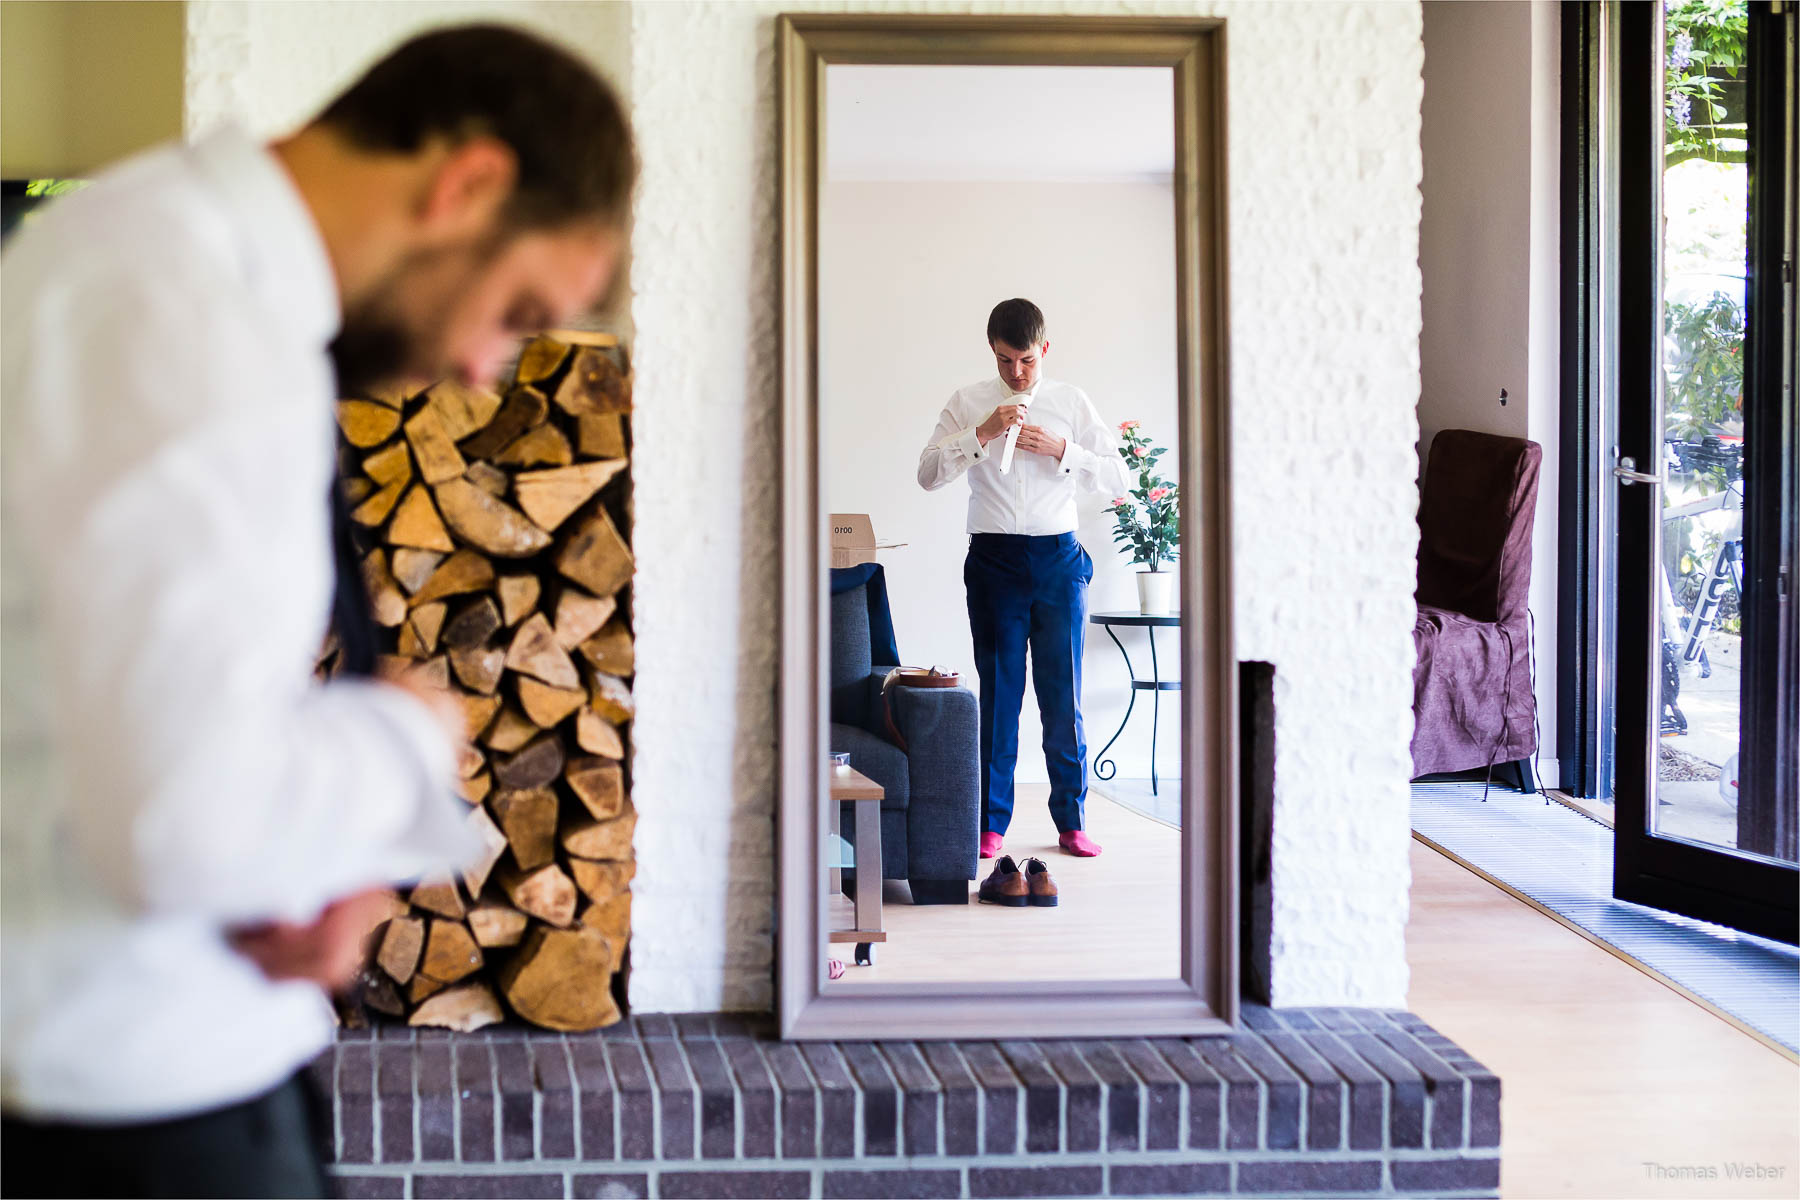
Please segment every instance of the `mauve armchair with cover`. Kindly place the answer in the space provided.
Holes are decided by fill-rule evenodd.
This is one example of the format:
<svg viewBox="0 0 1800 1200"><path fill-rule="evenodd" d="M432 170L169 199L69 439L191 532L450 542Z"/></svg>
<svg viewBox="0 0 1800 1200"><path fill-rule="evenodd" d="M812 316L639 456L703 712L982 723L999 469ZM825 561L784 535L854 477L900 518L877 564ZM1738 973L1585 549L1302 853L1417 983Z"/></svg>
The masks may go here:
<svg viewBox="0 0 1800 1200"><path fill-rule="evenodd" d="M830 747L833 752L849 752L852 767L882 786L881 836L884 878L909 881L913 904L966 904L977 872L980 819L979 754L979 705L975 694L963 687L929 688L893 687L883 705L882 684L893 663L876 662L877 657L899 658L887 614L885 580L880 567L833 571L831 614ZM905 749L891 740L886 730L888 714Z"/></svg>
<svg viewBox="0 0 1800 1200"><path fill-rule="evenodd" d="M1536 787L1530 763L1538 745L1532 662L1533 641L1528 604L1532 557L1532 531L1542 450L1536 442L1463 430L1438 432L1430 448L1421 497L1415 640L1413 776L1514 765L1522 791Z"/></svg>

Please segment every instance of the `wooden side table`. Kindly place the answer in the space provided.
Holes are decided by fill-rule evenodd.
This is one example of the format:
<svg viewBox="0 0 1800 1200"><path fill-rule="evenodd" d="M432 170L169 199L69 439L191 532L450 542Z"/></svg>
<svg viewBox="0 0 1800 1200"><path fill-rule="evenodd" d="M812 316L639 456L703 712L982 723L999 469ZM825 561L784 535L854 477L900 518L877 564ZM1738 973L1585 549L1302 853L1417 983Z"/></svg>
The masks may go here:
<svg viewBox="0 0 1800 1200"><path fill-rule="evenodd" d="M882 927L882 860L880 814L884 788L852 768L843 770L829 768L831 829L825 854L830 880L827 919L830 943L855 943L855 962L859 965L872 965L872 944L887 940ZM855 854L840 832L841 806L845 802L854 803ZM842 894L841 872L848 867L856 871L855 902Z"/></svg>

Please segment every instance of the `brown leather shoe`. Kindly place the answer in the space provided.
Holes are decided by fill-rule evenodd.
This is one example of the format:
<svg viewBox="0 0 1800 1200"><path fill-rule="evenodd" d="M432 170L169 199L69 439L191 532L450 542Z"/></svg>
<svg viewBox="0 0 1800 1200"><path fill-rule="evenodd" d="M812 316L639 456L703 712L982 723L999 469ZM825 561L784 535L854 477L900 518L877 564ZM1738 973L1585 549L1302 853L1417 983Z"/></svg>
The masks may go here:
<svg viewBox="0 0 1800 1200"><path fill-rule="evenodd" d="M1029 902L1031 906L1048 907L1058 906L1059 901L1059 892L1044 861L1034 857L1027 859L1024 874L1027 881Z"/></svg>
<svg viewBox="0 0 1800 1200"><path fill-rule="evenodd" d="M1025 907L1030 903L1028 883L1011 856L1004 856L998 859L992 872L981 884L978 890L978 901L1013 907Z"/></svg>

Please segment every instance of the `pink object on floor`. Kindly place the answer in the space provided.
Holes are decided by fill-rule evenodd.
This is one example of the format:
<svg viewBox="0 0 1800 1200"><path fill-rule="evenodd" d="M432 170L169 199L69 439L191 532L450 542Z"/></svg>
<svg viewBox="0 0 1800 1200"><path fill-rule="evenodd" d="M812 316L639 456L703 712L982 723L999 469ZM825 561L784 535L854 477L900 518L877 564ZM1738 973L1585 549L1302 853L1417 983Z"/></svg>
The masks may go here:
<svg viewBox="0 0 1800 1200"><path fill-rule="evenodd" d="M1003 847L1003 836L994 832L984 832L981 839L980 855L981 859L993 859L999 855Z"/></svg>
<svg viewBox="0 0 1800 1200"><path fill-rule="evenodd" d="M846 965L841 959L828 959L828 979L835 980L841 978L845 973L846 969Z"/></svg>
<svg viewBox="0 0 1800 1200"><path fill-rule="evenodd" d="M1076 830L1063 833L1059 838L1059 844L1066 853L1080 857L1093 857L1101 854L1102 847L1090 839L1084 831Z"/></svg>

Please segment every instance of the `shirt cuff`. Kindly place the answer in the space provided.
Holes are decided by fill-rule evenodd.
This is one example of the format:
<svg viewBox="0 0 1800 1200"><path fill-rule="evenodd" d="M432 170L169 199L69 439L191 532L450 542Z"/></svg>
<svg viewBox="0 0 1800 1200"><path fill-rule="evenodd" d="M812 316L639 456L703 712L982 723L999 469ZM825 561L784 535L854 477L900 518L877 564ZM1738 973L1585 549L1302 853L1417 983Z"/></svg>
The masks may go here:
<svg viewBox="0 0 1800 1200"><path fill-rule="evenodd" d="M411 774L418 782L408 818L382 854L384 873L397 880L415 878L432 872L458 868L474 860L480 848L466 822L468 807L455 798L455 751L439 724L422 703L394 688L358 680L333 682L332 687L358 687L373 716L393 733L411 761Z"/></svg>
<svg viewBox="0 0 1800 1200"><path fill-rule="evenodd" d="M981 444L976 426L949 437L939 445L945 449L954 449L960 451L969 462L976 463L983 461L989 457L989 453Z"/></svg>
<svg viewBox="0 0 1800 1200"><path fill-rule="evenodd" d="M1064 452L1058 463L1061 474L1068 476L1072 475L1083 463L1082 455L1087 454L1086 450L1071 439L1066 442Z"/></svg>

